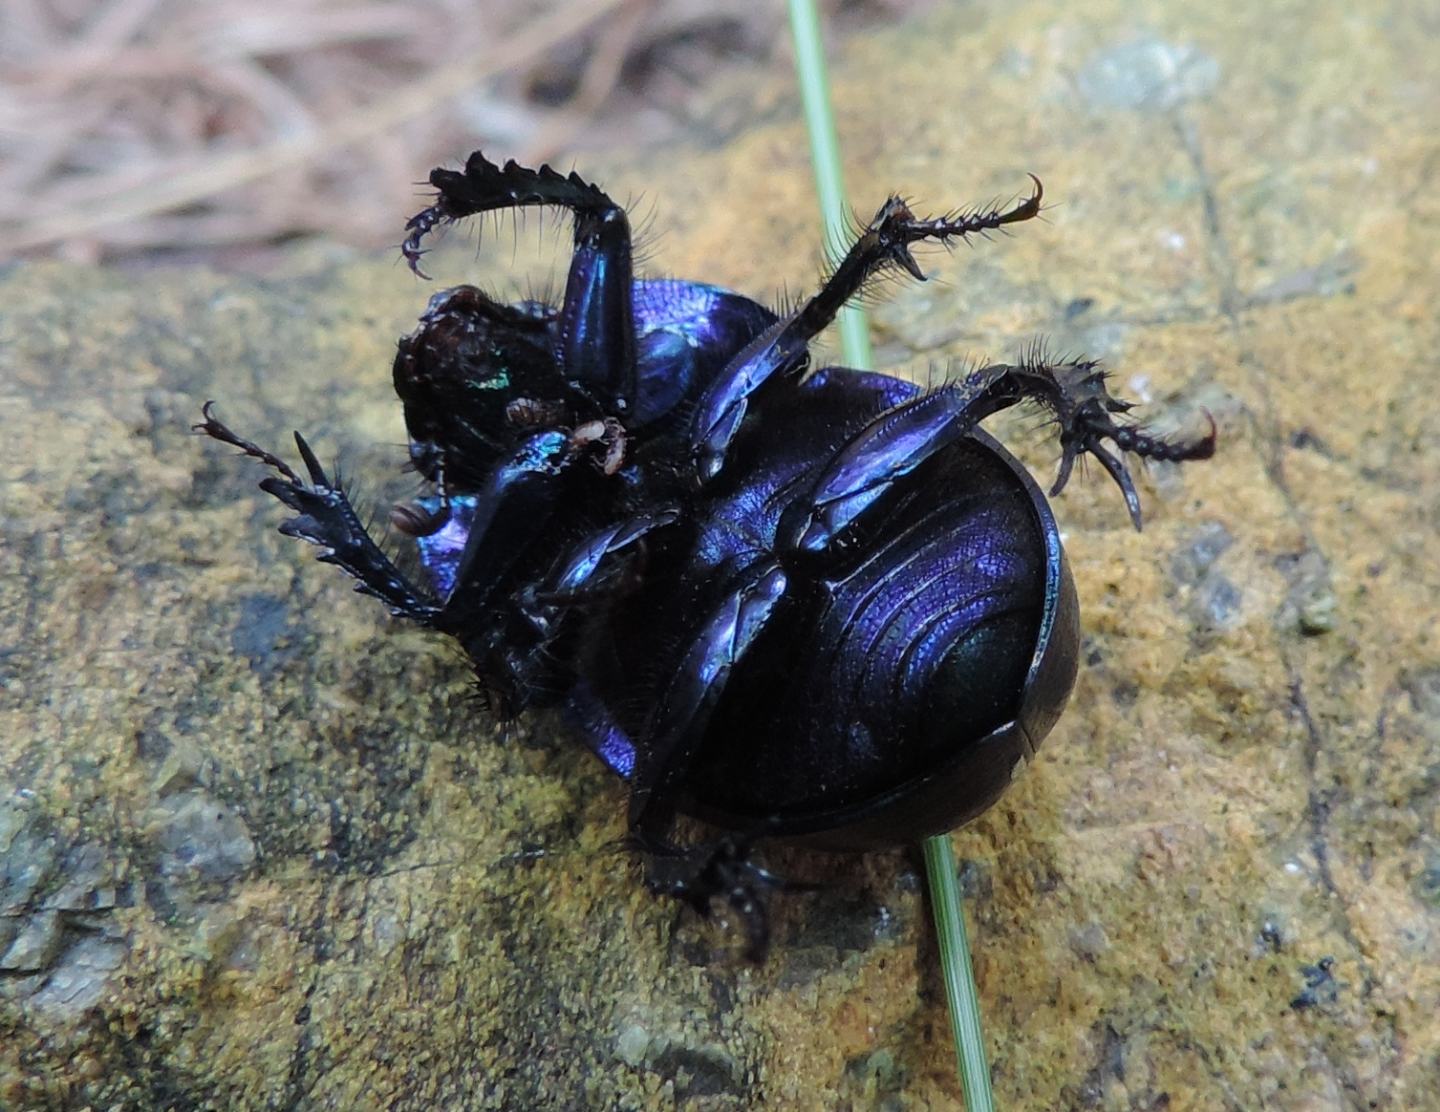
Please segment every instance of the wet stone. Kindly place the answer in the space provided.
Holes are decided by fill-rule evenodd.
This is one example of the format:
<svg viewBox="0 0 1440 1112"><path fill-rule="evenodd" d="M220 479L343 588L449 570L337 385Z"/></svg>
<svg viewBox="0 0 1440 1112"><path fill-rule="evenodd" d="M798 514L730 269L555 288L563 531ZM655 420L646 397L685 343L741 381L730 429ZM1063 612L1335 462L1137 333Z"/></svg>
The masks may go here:
<svg viewBox="0 0 1440 1112"><path fill-rule="evenodd" d="M1416 711L1430 722L1440 728L1440 668L1406 672L1401 682L1403 689L1408 693Z"/></svg>
<svg viewBox="0 0 1440 1112"><path fill-rule="evenodd" d="M1097 921L1092 921L1070 931L1070 943L1074 952L1084 960L1093 961L1102 956L1110 949L1111 944L1103 924Z"/></svg>
<svg viewBox="0 0 1440 1112"><path fill-rule="evenodd" d="M677 1095L684 1097L714 1096L722 1094L743 1095L742 1075L739 1063L723 1048L712 1046L692 1046L670 1043L651 1056L650 1065L654 1072L674 1081Z"/></svg>
<svg viewBox="0 0 1440 1112"><path fill-rule="evenodd" d="M1293 1010L1300 1011L1335 1004L1344 985L1338 981L1334 973L1335 962L1333 957L1327 956L1312 964L1302 965L1299 970L1304 987L1292 1000L1290 1005Z"/></svg>
<svg viewBox="0 0 1440 1112"><path fill-rule="evenodd" d="M629 1024L620 1034L616 1041L616 1049L619 1057L629 1065L638 1067L646 1061L652 1041L649 1032L643 1027L637 1024Z"/></svg>
<svg viewBox="0 0 1440 1112"><path fill-rule="evenodd" d="M894 1053L886 1048L882 1047L868 1053L854 1057L846 1063L845 1072L851 1085L858 1089L856 1107L872 1107L877 1109L904 1108L904 1102L896 1099L905 1082L905 1072L896 1060Z"/></svg>
<svg viewBox="0 0 1440 1112"><path fill-rule="evenodd" d="M253 865L256 853L255 846L241 818L204 792L194 791L168 797L157 805L154 815L154 838L161 851L161 871L172 878L223 881L242 873Z"/></svg>
<svg viewBox="0 0 1440 1112"><path fill-rule="evenodd" d="M1298 607L1297 620L1301 632L1309 637L1331 632L1335 626L1338 601L1333 591L1327 585L1323 585L1306 596Z"/></svg>
<svg viewBox="0 0 1440 1112"><path fill-rule="evenodd" d="M94 843L88 843L70 850L59 872L62 878L59 888L44 900L46 907L69 912L97 912L110 910L116 906L119 899L112 865L105 847Z"/></svg>
<svg viewBox="0 0 1440 1112"><path fill-rule="evenodd" d="M1191 585L1197 584L1234 542L1234 538L1222 522L1210 521L1199 526L1175 552L1171 560L1172 574L1178 583Z"/></svg>
<svg viewBox="0 0 1440 1112"><path fill-rule="evenodd" d="M1196 586L1191 596L1190 613L1198 627L1214 630L1221 630L1235 626L1240 619L1243 607L1243 593L1234 583L1218 571L1211 571Z"/></svg>
<svg viewBox="0 0 1440 1112"><path fill-rule="evenodd" d="M122 965L128 948L119 940L103 937L84 937L70 947L39 989L27 1000L27 1005L42 1013L69 1018L80 1016L100 1001L106 991L111 975Z"/></svg>
<svg viewBox="0 0 1440 1112"><path fill-rule="evenodd" d="M1423 903L1440 912L1440 855L1432 856L1427 865L1417 876L1414 883L1414 892Z"/></svg>
<svg viewBox="0 0 1440 1112"><path fill-rule="evenodd" d="M1279 953L1294 940L1295 933L1285 914L1277 911L1263 916L1256 931L1253 953L1258 957L1268 953Z"/></svg>
<svg viewBox="0 0 1440 1112"><path fill-rule="evenodd" d="M1201 629L1215 631L1233 628L1241 619L1245 596L1239 586L1219 569L1218 563L1234 542L1234 538L1222 522L1210 521L1200 525L1171 557L1171 572L1176 582L1188 589L1187 611L1195 625Z"/></svg>
<svg viewBox="0 0 1440 1112"><path fill-rule="evenodd" d="M1298 554L1283 556L1277 563L1291 584L1281 611L1281 621L1291 624L1307 637L1331 632L1337 620L1338 601L1335 594L1329 567L1321 554L1310 549Z"/></svg>
<svg viewBox="0 0 1440 1112"><path fill-rule="evenodd" d="M62 940L62 928L59 913L55 911L41 911L29 916L24 925L0 959L0 971L11 973L38 973L48 968L60 948Z"/></svg>
<svg viewBox="0 0 1440 1112"><path fill-rule="evenodd" d="M29 903L54 868L59 855L55 838L41 830L38 822L34 820L35 808L17 803L0 803L0 941L4 938L5 916L13 915Z"/></svg>

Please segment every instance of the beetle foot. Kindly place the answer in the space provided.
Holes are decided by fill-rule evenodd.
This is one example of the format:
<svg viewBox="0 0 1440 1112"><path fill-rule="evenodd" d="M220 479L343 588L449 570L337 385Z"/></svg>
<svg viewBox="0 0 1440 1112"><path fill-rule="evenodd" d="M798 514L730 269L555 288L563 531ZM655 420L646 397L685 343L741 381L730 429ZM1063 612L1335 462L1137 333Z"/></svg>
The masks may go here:
<svg viewBox="0 0 1440 1112"><path fill-rule="evenodd" d="M1206 414L1209 427L1205 434L1193 437L1168 439L1147 433L1142 426L1119 424L1111 416L1132 410L1133 404L1111 396L1105 386L1107 375L1093 360L1054 366L1053 370L1061 391L1062 404L1056 407L1062 450L1059 472L1049 494L1058 495L1069 480L1076 457L1085 452L1097 459L1122 491L1135 529L1140 530L1142 522L1138 495L1122 455L1111 452L1101 442L1108 439L1121 451L1142 457L1177 463L1211 458L1217 440L1214 418Z"/></svg>
<svg viewBox="0 0 1440 1112"><path fill-rule="evenodd" d="M957 241L1002 230L1008 225L1034 219L1042 210L1043 186L1039 178L1030 173L1033 190L1024 200L1003 209L998 205L955 210L935 218L916 217L903 197L892 196L886 200L864 230L847 258L867 260L869 275L878 275L890 267L899 267L921 282L927 279L909 249L913 245L927 240L949 248Z"/></svg>
<svg viewBox="0 0 1440 1112"><path fill-rule="evenodd" d="M1114 417L1134 409L1133 404L1110 395L1106 385L1109 376L1095 360L1052 362L1038 343L1018 365L995 364L972 371L963 384L989 412L1022 401L1034 401L1052 412L1058 427L1062 453L1058 475L1049 493L1053 498L1067 485L1077 458L1086 453L1096 458L1120 488L1135 527L1141 528L1141 504L1122 453L1174 463L1211 458L1216 444L1216 425L1207 412L1209 428L1202 436L1166 438L1150 434L1142 426L1117 423ZM1104 440L1112 441L1122 455L1118 455L1103 445Z"/></svg>
<svg viewBox="0 0 1440 1112"><path fill-rule="evenodd" d="M679 900L702 918L709 919L721 900L742 920L746 941L744 953L747 960L758 964L764 960L769 945L769 924L767 890L785 886L785 880L749 860L750 839L729 834L715 842L675 848L648 848L649 860L646 880L651 892Z"/></svg>

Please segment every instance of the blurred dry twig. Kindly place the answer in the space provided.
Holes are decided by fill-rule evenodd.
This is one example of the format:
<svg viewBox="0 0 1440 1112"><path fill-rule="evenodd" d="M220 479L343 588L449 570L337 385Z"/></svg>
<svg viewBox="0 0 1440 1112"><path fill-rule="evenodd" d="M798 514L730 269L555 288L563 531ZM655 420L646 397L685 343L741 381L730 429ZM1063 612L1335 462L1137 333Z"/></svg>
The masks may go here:
<svg viewBox="0 0 1440 1112"><path fill-rule="evenodd" d="M199 5L180 0L8 0L0 9L0 251L96 259L178 252L245 264L265 249L292 237L318 233L363 246L386 242L397 234L396 214L415 206L413 181L423 169L484 145L536 161L589 142L654 141L679 124L687 93L723 66L761 64L783 43L781 1L711 0L416 0L217 0ZM856 23L888 18L916 3L835 1Z"/></svg>

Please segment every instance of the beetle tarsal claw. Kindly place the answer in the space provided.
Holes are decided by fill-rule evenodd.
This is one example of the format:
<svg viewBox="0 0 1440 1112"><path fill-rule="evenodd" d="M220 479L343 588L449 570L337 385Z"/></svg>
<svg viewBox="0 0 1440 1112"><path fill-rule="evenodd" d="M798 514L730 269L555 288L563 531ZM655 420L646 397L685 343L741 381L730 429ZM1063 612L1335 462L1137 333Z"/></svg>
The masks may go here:
<svg viewBox="0 0 1440 1112"><path fill-rule="evenodd" d="M1089 446L1089 453L1096 457L1121 490L1134 527L1138 532L1142 527L1142 514L1138 496L1128 469L1122 460L1098 443L1094 443Z"/></svg>
<svg viewBox="0 0 1440 1112"><path fill-rule="evenodd" d="M1063 444L1062 453L1057 475L1048 492L1050 497L1056 497L1063 492L1071 476L1075 462L1080 450L1074 441L1066 439Z"/></svg>

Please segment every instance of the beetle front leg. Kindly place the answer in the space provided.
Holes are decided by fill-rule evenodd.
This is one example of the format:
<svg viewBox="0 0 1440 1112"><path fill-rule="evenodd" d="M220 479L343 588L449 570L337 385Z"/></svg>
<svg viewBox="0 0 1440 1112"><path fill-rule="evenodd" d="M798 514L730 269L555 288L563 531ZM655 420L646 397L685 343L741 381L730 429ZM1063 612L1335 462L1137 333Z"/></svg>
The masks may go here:
<svg viewBox="0 0 1440 1112"><path fill-rule="evenodd" d="M574 251L557 328L556 355L568 381L591 398L604 398L622 417L635 397L635 336L632 301L633 267L631 231L625 211L601 190L575 173L563 175L544 164L537 171L519 166L512 160L499 167L478 151L471 154L463 171L435 169L429 179L439 192L436 203L410 219L402 252L417 274L425 237L437 226L488 211L533 206L559 206L574 214Z"/></svg>
<svg viewBox="0 0 1440 1112"><path fill-rule="evenodd" d="M202 411L205 419L193 429L230 445L276 470L280 476L265 478L259 486L298 513L281 524L280 533L301 538L322 548L320 561L335 564L358 581L355 589L383 600L393 614L430 625L439 613L439 606L424 598L375 544L343 492L332 483L303 437L297 432L294 440L311 477L308 484L280 458L237 435L213 415L213 402L207 402Z"/></svg>
<svg viewBox="0 0 1440 1112"><path fill-rule="evenodd" d="M900 268L919 280L926 279L909 247L927 240L949 246L953 240L1001 229L1007 225L1032 219L1040 213L1043 186L1032 174L1035 189L1029 198L1007 210L992 208L952 214L933 219L918 219L900 197L890 197L841 260L821 289L799 308L741 351L715 380L701 398L691 430L692 459L701 483L711 480L723 466L725 455L747 412L751 398L773 380L799 377L808 365L808 346L834 319L841 307L882 273Z"/></svg>

